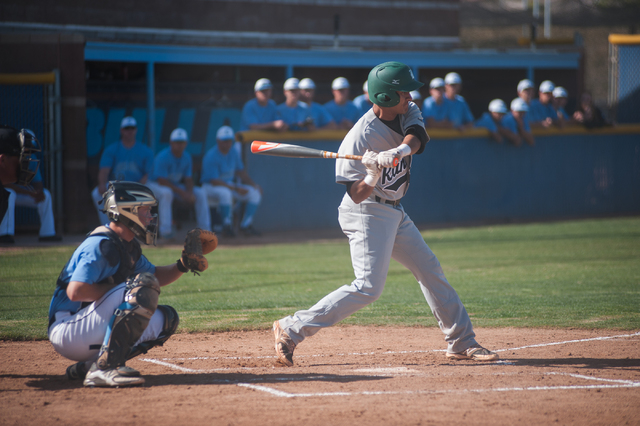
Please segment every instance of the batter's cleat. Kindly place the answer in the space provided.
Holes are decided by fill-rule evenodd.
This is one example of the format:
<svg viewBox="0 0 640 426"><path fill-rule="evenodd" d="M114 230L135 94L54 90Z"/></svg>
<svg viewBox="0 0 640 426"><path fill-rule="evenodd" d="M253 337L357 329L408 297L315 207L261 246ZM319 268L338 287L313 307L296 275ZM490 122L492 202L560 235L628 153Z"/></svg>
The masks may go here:
<svg viewBox="0 0 640 426"><path fill-rule="evenodd" d="M69 380L80 380L84 379L88 371L88 368L86 362L82 361L75 364L69 366L66 370L66 378Z"/></svg>
<svg viewBox="0 0 640 426"><path fill-rule="evenodd" d="M296 346L289 336L282 329L279 324L279 321L275 321L273 324L273 329L275 337L275 348L278 358L279 363L289 367L293 366L293 353Z"/></svg>
<svg viewBox="0 0 640 426"><path fill-rule="evenodd" d="M115 368L116 369L102 370L98 369L95 363L93 363L86 376L83 385L89 387L122 387L143 385L145 381L138 371L132 368L124 366Z"/></svg>
<svg viewBox="0 0 640 426"><path fill-rule="evenodd" d="M469 348L462 352L455 353L451 353L447 352L446 355L447 358L464 360L487 361L492 361L500 359L497 353L492 352L487 349L478 345Z"/></svg>

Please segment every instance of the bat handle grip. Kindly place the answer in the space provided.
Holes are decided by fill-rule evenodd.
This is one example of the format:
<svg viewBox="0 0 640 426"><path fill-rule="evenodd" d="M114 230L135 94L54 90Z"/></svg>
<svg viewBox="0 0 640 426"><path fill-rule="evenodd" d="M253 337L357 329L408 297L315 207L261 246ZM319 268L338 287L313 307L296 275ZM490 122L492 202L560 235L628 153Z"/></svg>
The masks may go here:
<svg viewBox="0 0 640 426"><path fill-rule="evenodd" d="M396 166L399 164L399 160L398 158L394 158L393 163L392 163L394 167L398 167Z"/></svg>

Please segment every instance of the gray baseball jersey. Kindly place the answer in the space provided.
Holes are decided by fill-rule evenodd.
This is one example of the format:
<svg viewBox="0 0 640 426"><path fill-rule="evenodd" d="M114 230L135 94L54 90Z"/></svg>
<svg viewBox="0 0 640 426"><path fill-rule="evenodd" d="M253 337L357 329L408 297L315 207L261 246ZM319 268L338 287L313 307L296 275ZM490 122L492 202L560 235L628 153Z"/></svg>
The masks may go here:
<svg viewBox="0 0 640 426"><path fill-rule="evenodd" d="M391 129L376 117L375 113L370 109L354 126L347 134L339 149L339 154L363 155L367 149L376 152L385 151L399 146L404 138L404 136ZM408 189L411 160L411 156L402 158L397 167L384 169L378 182L373 192L374 196L393 201L401 199ZM354 182L366 176L366 169L361 161L348 161L338 160L336 164L336 182ZM420 109L413 103L409 103L409 109L407 113L399 116L399 124L403 131L414 125L424 126Z"/></svg>
<svg viewBox="0 0 640 426"><path fill-rule="evenodd" d="M384 169L372 195L357 205L346 193L339 208L339 224L349 240L355 279L350 285L344 285L326 296L309 309L300 311L279 321L281 327L291 338L296 345L322 328L331 326L371 303L381 295L384 288L391 257L409 269L417 280L448 344L448 352L457 353L477 344L470 319L456 292L448 283L438 260L424 240L420 232L400 205L387 204L385 200L400 200L408 188L411 156L403 158L398 166ZM369 110L355 125L342 142L339 153L361 155L368 149L378 152L399 146L404 138L376 117L373 110ZM336 182L357 182L367 174L361 161L337 160L336 171ZM411 102L408 112L399 117L400 128L404 131L411 125L423 123L419 109Z"/></svg>

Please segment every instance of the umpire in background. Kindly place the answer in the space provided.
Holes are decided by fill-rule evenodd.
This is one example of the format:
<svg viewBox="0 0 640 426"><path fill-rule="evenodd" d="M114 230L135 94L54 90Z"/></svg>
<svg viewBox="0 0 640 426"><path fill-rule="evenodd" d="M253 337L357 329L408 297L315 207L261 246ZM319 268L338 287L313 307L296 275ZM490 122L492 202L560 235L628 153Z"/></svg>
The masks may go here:
<svg viewBox="0 0 640 426"><path fill-rule="evenodd" d="M15 183L25 186L29 184L37 172L39 160L33 159L31 154L40 151L39 145L32 131L26 129L18 130L10 126L4 125L0 125L0 222L2 221L6 213L8 206L8 200L10 193L3 188L5 184Z"/></svg>

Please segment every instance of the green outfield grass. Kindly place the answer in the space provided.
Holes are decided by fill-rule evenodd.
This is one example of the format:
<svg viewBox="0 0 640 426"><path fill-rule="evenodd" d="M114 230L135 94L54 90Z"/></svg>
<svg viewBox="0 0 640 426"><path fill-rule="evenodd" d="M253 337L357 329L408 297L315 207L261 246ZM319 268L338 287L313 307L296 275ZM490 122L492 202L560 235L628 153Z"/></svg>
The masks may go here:
<svg viewBox="0 0 640 426"><path fill-rule="evenodd" d="M615 219L432 230L423 232L425 239L440 260L448 280L457 290L476 326L493 327L562 327L640 329L640 218ZM159 303L173 305L181 315L181 332L206 332L239 329L266 329L276 319L310 306L335 288L350 283L353 278L347 240L241 247L222 247L209 255L210 268L199 277L190 275L163 289ZM0 253L0 339L46 339L47 312L57 275L75 247L61 246L50 248L27 248ZM396 262L392 261L385 291L379 300L350 317L343 323L365 325L437 326L413 276ZM175 262L180 252L175 248L153 248L144 249L148 259L159 265Z"/></svg>

